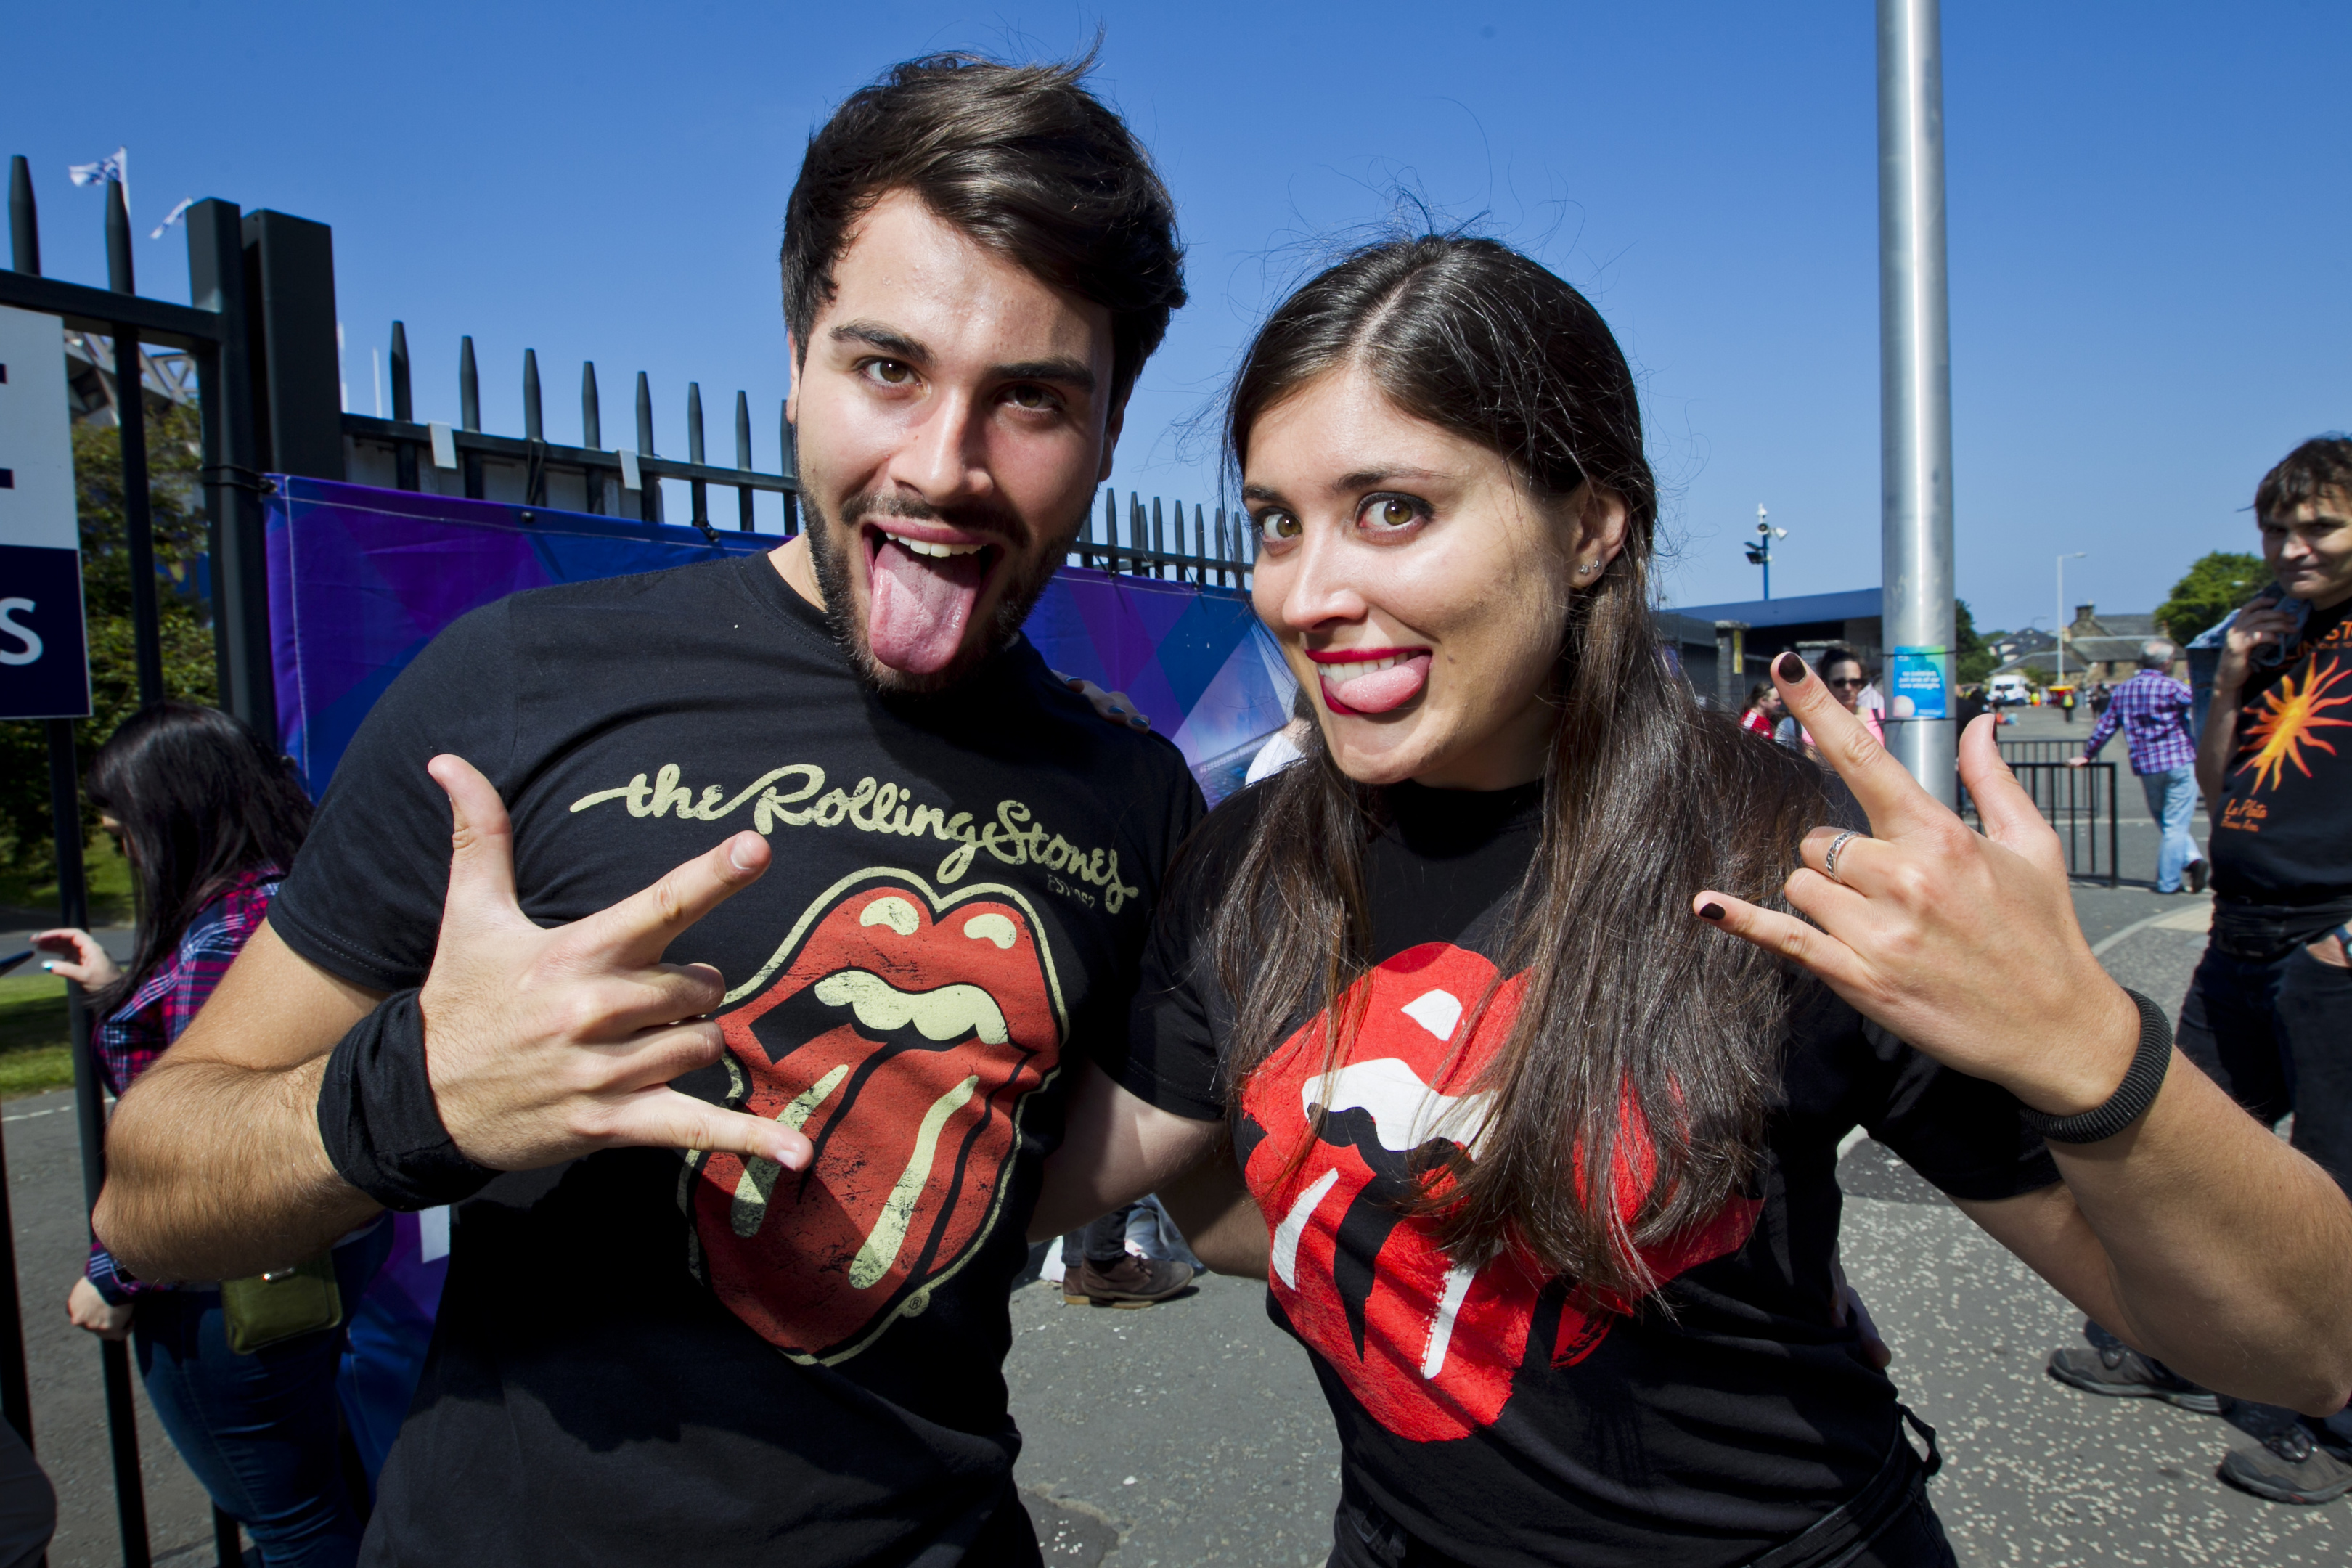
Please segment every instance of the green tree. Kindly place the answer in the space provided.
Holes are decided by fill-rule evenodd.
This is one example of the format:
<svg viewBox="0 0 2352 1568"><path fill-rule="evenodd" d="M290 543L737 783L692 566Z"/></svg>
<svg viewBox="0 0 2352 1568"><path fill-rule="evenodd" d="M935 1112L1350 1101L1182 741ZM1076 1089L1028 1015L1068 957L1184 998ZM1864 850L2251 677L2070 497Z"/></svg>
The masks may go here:
<svg viewBox="0 0 2352 1568"><path fill-rule="evenodd" d="M83 424L73 430L76 485L94 713L76 725L77 762L85 768L94 749L139 708L119 429ZM151 405L146 428L164 683L167 696L207 703L216 700L209 607L195 593L197 570L208 544L199 488L199 416L192 405L171 405L159 411ZM43 878L53 870L46 728L39 722L0 723L0 869L15 879Z"/></svg>
<svg viewBox="0 0 2352 1568"><path fill-rule="evenodd" d="M2173 639L2183 644L2216 624L2248 600L2271 580L2271 574L2257 556L2244 552L2213 552L2198 560L2173 587L2169 598L2155 611L2156 619L2164 625Z"/></svg>
<svg viewBox="0 0 2352 1568"><path fill-rule="evenodd" d="M1999 661L1986 645L1987 637L1979 634L1974 626L1972 613L1966 601L1955 599L1955 679L1958 683L1973 684L1988 679Z"/></svg>

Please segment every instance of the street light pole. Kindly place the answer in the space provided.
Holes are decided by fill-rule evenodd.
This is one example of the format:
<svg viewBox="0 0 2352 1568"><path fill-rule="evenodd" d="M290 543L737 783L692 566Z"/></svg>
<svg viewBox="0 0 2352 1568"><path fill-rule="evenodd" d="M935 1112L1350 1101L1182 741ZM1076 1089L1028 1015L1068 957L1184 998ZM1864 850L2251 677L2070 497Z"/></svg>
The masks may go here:
<svg viewBox="0 0 2352 1568"><path fill-rule="evenodd" d="M1882 615L1899 695L1911 696L1905 718L1887 713L1887 746L1932 795L1957 805L1956 730L1949 696L1955 637L1949 352L1938 0L1878 0L1877 14L1882 414Z"/></svg>
<svg viewBox="0 0 2352 1568"><path fill-rule="evenodd" d="M2056 555L2056 612L2053 621L2055 635L2055 675L2053 686L2063 686L2064 681L2063 665L2064 632L2068 623L2065 616L2065 597L2063 588L2063 563L2065 560L2084 558L2088 552L2080 551Z"/></svg>

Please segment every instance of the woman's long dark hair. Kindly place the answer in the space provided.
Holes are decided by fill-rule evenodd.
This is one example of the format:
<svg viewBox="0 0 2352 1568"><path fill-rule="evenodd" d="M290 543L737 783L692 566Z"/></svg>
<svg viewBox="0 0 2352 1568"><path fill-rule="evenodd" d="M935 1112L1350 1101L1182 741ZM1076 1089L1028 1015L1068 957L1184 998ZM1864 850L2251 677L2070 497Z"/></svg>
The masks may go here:
<svg viewBox="0 0 2352 1568"><path fill-rule="evenodd" d="M1694 919L1691 900L1707 887L1776 904L1803 830L1826 814L1816 774L1784 749L1759 745L1725 715L1706 714L1664 661L1649 616L1656 501L1632 374L1609 329L1580 293L1527 258L1490 239L1427 236L1362 247L1310 280L1272 315L1250 349L1233 392L1225 426L1230 459L1244 467L1254 424L1273 406L1333 370L1361 366L1402 411L1503 454L1534 495L1559 504L1586 483L1622 499L1629 514L1623 546L1594 586L1577 593L1562 621L1540 847L1518 893L1501 973L1528 973L1523 1005L1484 1079L1497 1107L1475 1162L1456 1159L1416 1200L1459 1257L1518 1247L1600 1300L1638 1301L1656 1282L1638 1252L1713 1217L1754 1173L1777 1078L1790 986L1774 959ZM1327 1008L1326 1052L1337 1056L1352 1026L1329 1005L1368 963L1361 853L1384 816L1380 791L1350 782L1334 764L1318 732L1306 761L1268 782L1261 816L1212 925L1210 962L1238 1005L1234 1084L1264 1062L1302 1017ZM1622 1206L1604 1173L1623 1171L1641 1198Z"/></svg>
<svg viewBox="0 0 2352 1568"><path fill-rule="evenodd" d="M194 917L243 874L261 869L289 869L311 821L312 806L289 762L237 719L213 707L165 701L144 710L122 724L95 754L85 786L90 802L119 822L137 894L139 919L135 955L120 979L95 1000L102 1016L119 1007L174 952Z"/></svg>

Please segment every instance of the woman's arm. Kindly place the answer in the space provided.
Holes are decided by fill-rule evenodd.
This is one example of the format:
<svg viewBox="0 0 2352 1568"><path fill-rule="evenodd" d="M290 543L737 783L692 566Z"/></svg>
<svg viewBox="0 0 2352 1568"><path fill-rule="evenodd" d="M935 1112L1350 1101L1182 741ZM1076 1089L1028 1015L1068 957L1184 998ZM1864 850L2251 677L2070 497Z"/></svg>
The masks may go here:
<svg viewBox="0 0 2352 1568"><path fill-rule="evenodd" d="M1066 1110L1065 1142L1045 1163L1040 1197L1029 1221L1028 1238L1033 1242L1055 1237L1153 1192L1193 1168L1223 1140L1223 1123L1181 1117L1153 1106L1120 1086L1089 1061L1080 1064ZM1179 1229L1191 1230L1180 1216Z"/></svg>
<svg viewBox="0 0 2352 1568"><path fill-rule="evenodd" d="M1775 668L1785 697L1869 814L1874 837L1815 828L1785 892L1803 921L1709 890L1694 900L1696 913L1812 971L1861 1012L1947 1067L2000 1085L2043 1116L2073 1117L2106 1105L2123 1081L2139 1041L2139 1011L2094 958L2074 915L2063 847L1999 757L1990 727L1976 722L1961 740L1960 771L1987 827L1980 837L1927 795L1808 670ZM2095 1144L2052 1144L2065 1186L2005 1203L1969 1205L1979 1222L2102 1322L2221 1390L2316 1412L2340 1410L2352 1392L2352 1203L2317 1169L2262 1129L2177 1056L2153 1104L2121 1131ZM1843 837L1832 878L1825 853Z"/></svg>

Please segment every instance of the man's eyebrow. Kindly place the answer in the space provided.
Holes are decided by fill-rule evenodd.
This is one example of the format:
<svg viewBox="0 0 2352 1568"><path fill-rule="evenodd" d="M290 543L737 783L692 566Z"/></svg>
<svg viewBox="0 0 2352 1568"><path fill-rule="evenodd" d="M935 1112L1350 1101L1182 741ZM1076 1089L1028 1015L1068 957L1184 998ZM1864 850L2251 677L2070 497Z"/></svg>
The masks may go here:
<svg viewBox="0 0 2352 1568"><path fill-rule="evenodd" d="M1003 381L1040 382L1067 386L1078 391L1091 393L1097 385L1097 379L1091 368L1075 357L1055 357L998 365L992 368L991 378Z"/></svg>
<svg viewBox="0 0 2352 1568"><path fill-rule="evenodd" d="M841 323L832 328L829 336L837 342L861 342L898 358L918 362L929 358L929 351L918 342L879 322L859 320Z"/></svg>

